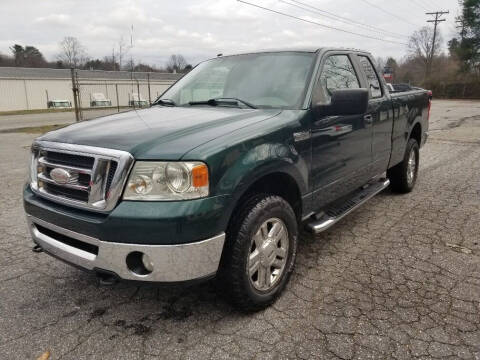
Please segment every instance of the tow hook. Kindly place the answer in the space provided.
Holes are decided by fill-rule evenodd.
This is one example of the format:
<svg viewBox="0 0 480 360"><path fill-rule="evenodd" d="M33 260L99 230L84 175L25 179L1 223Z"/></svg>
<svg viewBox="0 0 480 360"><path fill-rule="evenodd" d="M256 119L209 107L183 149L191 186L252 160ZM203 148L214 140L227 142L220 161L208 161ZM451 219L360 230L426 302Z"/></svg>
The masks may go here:
<svg viewBox="0 0 480 360"><path fill-rule="evenodd" d="M110 286L114 285L118 282L118 278L114 276L107 273L99 272L96 273L96 275L100 286Z"/></svg>
<svg viewBox="0 0 480 360"><path fill-rule="evenodd" d="M35 244L32 249L33 252L38 253L42 253L44 251L42 247L40 245L36 244Z"/></svg>

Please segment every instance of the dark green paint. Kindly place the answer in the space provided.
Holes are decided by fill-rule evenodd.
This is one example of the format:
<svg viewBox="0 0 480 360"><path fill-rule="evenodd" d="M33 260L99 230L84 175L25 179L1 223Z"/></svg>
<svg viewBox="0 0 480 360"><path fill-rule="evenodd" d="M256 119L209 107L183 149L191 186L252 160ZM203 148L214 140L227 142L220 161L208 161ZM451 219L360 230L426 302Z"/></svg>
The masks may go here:
<svg viewBox="0 0 480 360"><path fill-rule="evenodd" d="M370 178L383 172L401 160L410 133L416 122L422 125L422 137L428 129L426 92L418 91L397 95L392 99L386 90L382 99L370 100L368 113L374 118L372 124L364 122L364 114L332 117L323 116L312 111L311 99L323 60L331 53L348 53L358 71L362 71L355 59L355 51L323 49L317 51L316 69L313 73L304 102L304 110L248 109L216 106L182 107L155 106L149 109L124 113L77 124L51 132L40 138L44 140L111 148L128 151L138 160L201 160L208 164L210 175L210 198L172 202L141 202L121 201L110 214L97 214L62 206L37 197L27 188L24 192L24 203L27 213L71 230L108 241L159 244L185 243L205 239L226 230L227 224L238 200L253 183L268 174L281 173L288 175L296 184L302 199L302 217L360 186ZM366 87L365 75L360 75L362 87ZM338 126L343 127L344 133L335 133Z"/></svg>

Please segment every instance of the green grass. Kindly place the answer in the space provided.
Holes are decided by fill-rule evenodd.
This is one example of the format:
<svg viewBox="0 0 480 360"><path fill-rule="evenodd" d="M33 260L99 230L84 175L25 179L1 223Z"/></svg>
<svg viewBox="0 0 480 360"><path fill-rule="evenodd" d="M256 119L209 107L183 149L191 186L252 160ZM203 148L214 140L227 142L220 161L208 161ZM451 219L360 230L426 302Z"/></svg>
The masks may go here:
<svg viewBox="0 0 480 360"><path fill-rule="evenodd" d="M70 124L58 124L54 125L47 125L32 127L26 127L10 129L0 130L0 134L13 133L18 133L37 134L41 134L54 130L58 129L65 126L69 125Z"/></svg>
<svg viewBox="0 0 480 360"><path fill-rule="evenodd" d="M70 108L66 108L64 109L44 109L26 110L6 111L2 111L0 112L0 116L5 115L19 115L34 114L47 113L66 112L70 112L74 110Z"/></svg>
<svg viewBox="0 0 480 360"><path fill-rule="evenodd" d="M46 113L69 112L73 112L75 108L61 108L59 109L41 109L27 110L5 111L0 111L0 116L5 115L18 115L37 114ZM81 111L109 110L116 109L117 109L117 106L114 106L110 107L87 108L82 108ZM133 107L125 106L120 106L120 109L125 109L129 108L133 109Z"/></svg>

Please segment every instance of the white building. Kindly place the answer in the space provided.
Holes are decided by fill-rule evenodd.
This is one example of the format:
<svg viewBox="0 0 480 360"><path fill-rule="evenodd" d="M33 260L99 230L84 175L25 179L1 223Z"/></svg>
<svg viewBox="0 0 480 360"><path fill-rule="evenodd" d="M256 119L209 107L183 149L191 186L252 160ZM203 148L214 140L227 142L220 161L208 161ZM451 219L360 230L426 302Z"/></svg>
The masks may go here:
<svg viewBox="0 0 480 360"><path fill-rule="evenodd" d="M67 100L73 104L71 69L26 68L8 67L0 67L0 112L7 111L26 110L47 109L47 101L60 100ZM172 84L181 77L181 74L161 73L133 73L121 71L98 71L76 70L80 92L81 108L90 108L92 94L103 93L105 97L111 101L111 106L128 106L133 94L152 101L166 90Z"/></svg>

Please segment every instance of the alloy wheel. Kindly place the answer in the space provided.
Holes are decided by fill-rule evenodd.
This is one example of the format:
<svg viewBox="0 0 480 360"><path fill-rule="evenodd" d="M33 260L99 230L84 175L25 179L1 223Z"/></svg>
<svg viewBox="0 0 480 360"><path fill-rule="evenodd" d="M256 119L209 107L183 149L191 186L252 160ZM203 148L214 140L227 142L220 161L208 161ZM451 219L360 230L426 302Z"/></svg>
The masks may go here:
<svg viewBox="0 0 480 360"><path fill-rule="evenodd" d="M275 218L271 218L262 223L262 224L252 238L247 266L247 272L250 283L257 290L265 292L270 290L277 284L285 270L288 255L289 245L289 238L287 228L285 224L281 219Z"/></svg>

